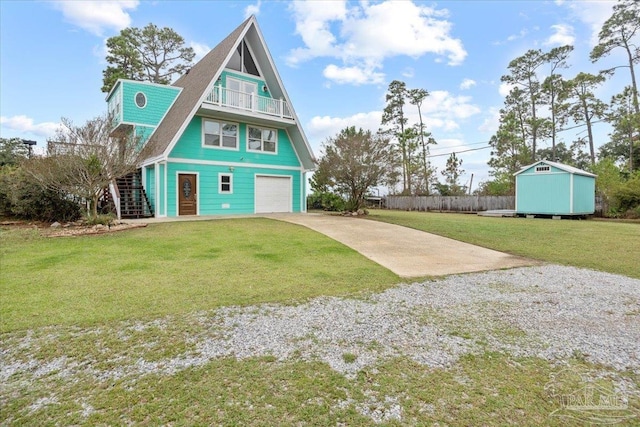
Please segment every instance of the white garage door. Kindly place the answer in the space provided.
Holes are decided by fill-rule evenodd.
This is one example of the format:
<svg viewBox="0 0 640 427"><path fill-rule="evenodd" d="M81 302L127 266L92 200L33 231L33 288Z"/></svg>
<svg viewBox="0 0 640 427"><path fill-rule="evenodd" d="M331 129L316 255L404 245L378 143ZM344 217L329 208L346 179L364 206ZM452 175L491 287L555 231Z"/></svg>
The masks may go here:
<svg viewBox="0 0 640 427"><path fill-rule="evenodd" d="M291 177L260 176L256 176L255 189L255 213L292 212L292 206L291 199L292 195L291 182Z"/></svg>

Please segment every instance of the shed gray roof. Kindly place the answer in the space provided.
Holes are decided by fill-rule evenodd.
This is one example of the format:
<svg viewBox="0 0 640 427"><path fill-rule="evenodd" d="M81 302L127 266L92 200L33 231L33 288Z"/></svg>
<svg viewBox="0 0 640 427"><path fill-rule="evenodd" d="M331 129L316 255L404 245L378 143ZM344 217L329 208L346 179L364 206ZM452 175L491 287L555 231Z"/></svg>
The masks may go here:
<svg viewBox="0 0 640 427"><path fill-rule="evenodd" d="M303 131L297 116L280 78L257 24L255 17L251 16L197 63L191 69L171 85L182 89L180 93L141 151L140 160L142 164L165 159L173 146L181 136L184 130L198 110L206 95L213 87L235 49L244 37L246 38L253 48L268 87L273 97L282 97L290 106L296 124L287 128L302 166L306 170L312 170L315 166L315 157Z"/></svg>
<svg viewBox="0 0 640 427"><path fill-rule="evenodd" d="M522 173L531 168L540 164L544 164L549 165L572 174L582 175L595 178L597 175L591 173L575 167L547 160L542 160L524 167L514 174L514 176Z"/></svg>

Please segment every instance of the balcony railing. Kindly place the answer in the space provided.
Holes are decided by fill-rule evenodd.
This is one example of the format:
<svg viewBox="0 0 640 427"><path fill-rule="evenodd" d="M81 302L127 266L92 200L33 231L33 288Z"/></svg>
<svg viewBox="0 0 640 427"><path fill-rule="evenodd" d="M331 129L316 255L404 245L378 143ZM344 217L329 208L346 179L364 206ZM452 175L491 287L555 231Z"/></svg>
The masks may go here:
<svg viewBox="0 0 640 427"><path fill-rule="evenodd" d="M208 95L205 102L220 106L234 108L243 110L282 118L293 119L293 116L287 103L281 99L276 99L260 96L253 93L247 93L216 86Z"/></svg>

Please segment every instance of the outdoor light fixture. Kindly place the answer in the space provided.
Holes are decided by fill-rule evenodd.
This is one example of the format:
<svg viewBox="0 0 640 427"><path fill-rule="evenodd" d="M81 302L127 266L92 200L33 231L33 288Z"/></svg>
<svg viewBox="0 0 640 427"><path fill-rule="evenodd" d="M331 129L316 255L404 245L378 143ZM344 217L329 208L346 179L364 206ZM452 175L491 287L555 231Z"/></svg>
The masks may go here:
<svg viewBox="0 0 640 427"><path fill-rule="evenodd" d="M263 92L268 92L268 87L265 85L264 84L262 88Z"/></svg>
<svg viewBox="0 0 640 427"><path fill-rule="evenodd" d="M26 140L22 139L21 141L26 147L27 145L28 153L28 157L31 158L32 154L32 147L36 145L37 143L36 141L30 140Z"/></svg>

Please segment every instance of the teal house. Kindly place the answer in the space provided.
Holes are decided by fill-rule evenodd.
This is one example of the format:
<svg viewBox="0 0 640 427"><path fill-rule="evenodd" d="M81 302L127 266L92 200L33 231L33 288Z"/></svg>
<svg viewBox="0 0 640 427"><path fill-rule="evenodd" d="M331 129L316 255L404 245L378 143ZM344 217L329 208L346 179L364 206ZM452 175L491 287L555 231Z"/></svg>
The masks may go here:
<svg viewBox="0 0 640 427"><path fill-rule="evenodd" d="M596 175L574 167L545 160L543 160L523 168L515 174L516 182L516 195L515 210L518 215L582 216L594 214L595 210L595 181Z"/></svg>
<svg viewBox="0 0 640 427"><path fill-rule="evenodd" d="M279 212L302 212L306 210L306 173L314 169L315 159L256 21L252 15L189 70L169 86L129 80L119 80L107 96L108 109L115 121L113 135L135 133L141 140L138 173L120 178L110 187L111 195L119 217L221 215Z"/></svg>

